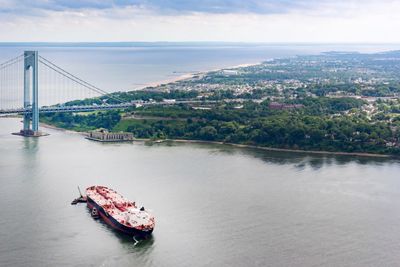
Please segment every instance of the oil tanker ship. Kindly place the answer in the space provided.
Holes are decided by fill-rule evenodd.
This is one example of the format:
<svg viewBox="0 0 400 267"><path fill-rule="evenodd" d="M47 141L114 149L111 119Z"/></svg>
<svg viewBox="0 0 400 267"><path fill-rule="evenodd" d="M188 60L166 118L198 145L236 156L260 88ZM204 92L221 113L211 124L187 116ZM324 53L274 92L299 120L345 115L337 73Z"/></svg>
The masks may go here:
<svg viewBox="0 0 400 267"><path fill-rule="evenodd" d="M144 207L138 208L135 202L131 202L115 191L104 186L91 186L86 189L87 206L91 211L92 215L100 217L106 223L113 228L128 235L137 236L142 236L151 234L154 228L155 224L154 216L149 213Z"/></svg>

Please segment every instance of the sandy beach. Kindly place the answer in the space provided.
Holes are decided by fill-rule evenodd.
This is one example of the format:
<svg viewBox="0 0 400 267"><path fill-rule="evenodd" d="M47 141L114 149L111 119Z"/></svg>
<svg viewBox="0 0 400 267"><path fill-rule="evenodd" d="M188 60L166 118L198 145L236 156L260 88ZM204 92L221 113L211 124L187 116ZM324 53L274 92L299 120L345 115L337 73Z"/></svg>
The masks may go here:
<svg viewBox="0 0 400 267"><path fill-rule="evenodd" d="M262 64L262 62L258 62L254 63L248 63L240 64L222 68L212 69L204 71L188 73L183 74L175 77L171 77L171 78L159 81L148 83L134 90L143 90L150 87L155 87L168 84L182 81L191 79L195 76L201 76L211 72L226 70L230 70L247 67L254 66Z"/></svg>

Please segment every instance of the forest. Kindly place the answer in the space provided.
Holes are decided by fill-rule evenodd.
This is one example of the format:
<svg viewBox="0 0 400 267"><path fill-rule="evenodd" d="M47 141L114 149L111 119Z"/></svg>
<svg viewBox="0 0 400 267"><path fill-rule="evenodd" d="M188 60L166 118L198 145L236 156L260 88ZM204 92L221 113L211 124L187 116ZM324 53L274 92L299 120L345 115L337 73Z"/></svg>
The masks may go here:
<svg viewBox="0 0 400 267"><path fill-rule="evenodd" d="M392 126L385 122L378 121L371 123L367 117L362 115L347 115L342 112L358 108L364 104L362 100L351 98L341 98L335 99L321 97L290 101L304 105L302 109L286 110L274 110L270 109L268 100L257 104L247 100L239 110L233 103L222 102L207 110L199 110L187 105L157 106L134 108L128 110L99 112L87 114L73 114L55 113L42 116L42 121L64 128L81 131L93 130L99 128L105 128L111 131L123 131L132 132L136 138L163 139L183 139L213 141L280 148L310 150L380 153L400 155L400 149L389 144L399 141L400 135L399 130L393 131Z"/></svg>

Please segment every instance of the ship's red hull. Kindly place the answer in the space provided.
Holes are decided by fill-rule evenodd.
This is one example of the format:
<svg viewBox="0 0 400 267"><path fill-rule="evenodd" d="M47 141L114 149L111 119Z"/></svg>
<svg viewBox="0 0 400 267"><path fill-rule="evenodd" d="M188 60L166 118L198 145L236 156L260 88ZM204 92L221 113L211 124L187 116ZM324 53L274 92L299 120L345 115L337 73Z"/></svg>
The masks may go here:
<svg viewBox="0 0 400 267"><path fill-rule="evenodd" d="M118 231L122 232L122 233L134 236L139 236L148 235L152 233L153 229L152 229L148 231L139 230L132 227L127 227L123 225L113 218L111 216L107 215L103 208L91 199L89 197L87 200L87 207L91 210L92 210L94 206L97 210L101 219L108 225Z"/></svg>
<svg viewBox="0 0 400 267"><path fill-rule="evenodd" d="M107 224L111 227L118 231L128 235L135 236L147 236L153 232L153 227L144 227L144 225L139 225L139 227L135 227L127 223L119 217L114 217L117 215L110 214L110 210L113 214L113 212L108 206L108 211L104 208L107 205L100 205L101 201L96 201L94 198L98 197L98 195L93 195L87 194L87 205L90 210L96 209L98 213L100 218ZM154 218L151 219L152 225L154 227ZM113 209L118 212L121 210ZM126 213L120 212L121 215ZM117 205L119 203L113 202ZM104 188L106 187L101 187Z"/></svg>

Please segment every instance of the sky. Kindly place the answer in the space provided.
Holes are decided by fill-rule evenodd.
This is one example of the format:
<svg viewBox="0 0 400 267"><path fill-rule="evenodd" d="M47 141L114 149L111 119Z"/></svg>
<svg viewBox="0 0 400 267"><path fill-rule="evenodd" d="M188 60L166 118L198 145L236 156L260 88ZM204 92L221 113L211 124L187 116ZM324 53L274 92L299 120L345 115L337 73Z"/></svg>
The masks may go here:
<svg viewBox="0 0 400 267"><path fill-rule="evenodd" d="M182 41L241 42L334 43L400 43L400 0L227 0L83 0L79 1L69 0L0 0L0 42L96 42L163 41L177 42Z"/></svg>

